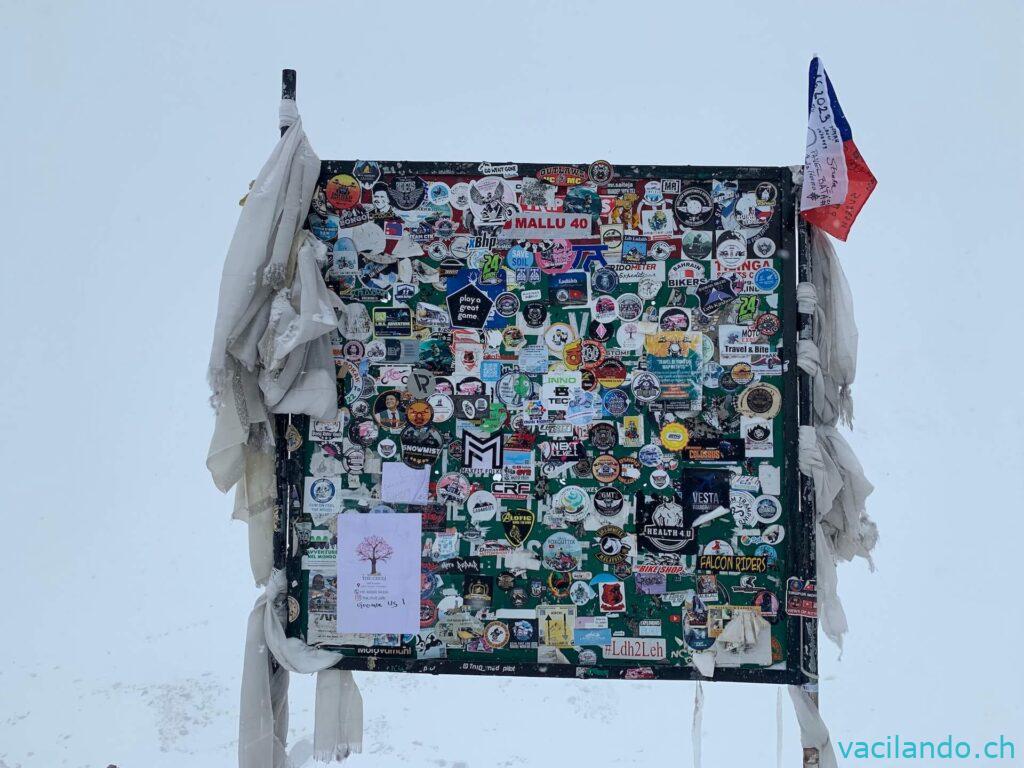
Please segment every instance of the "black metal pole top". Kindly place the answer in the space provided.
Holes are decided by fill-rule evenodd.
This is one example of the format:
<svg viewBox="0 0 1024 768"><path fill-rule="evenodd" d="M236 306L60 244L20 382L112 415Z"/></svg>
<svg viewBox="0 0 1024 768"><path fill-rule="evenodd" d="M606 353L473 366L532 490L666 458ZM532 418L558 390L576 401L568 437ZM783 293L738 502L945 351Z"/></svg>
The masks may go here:
<svg viewBox="0 0 1024 768"><path fill-rule="evenodd" d="M292 69L284 69L282 72L282 82L281 99L296 100L296 71Z"/></svg>

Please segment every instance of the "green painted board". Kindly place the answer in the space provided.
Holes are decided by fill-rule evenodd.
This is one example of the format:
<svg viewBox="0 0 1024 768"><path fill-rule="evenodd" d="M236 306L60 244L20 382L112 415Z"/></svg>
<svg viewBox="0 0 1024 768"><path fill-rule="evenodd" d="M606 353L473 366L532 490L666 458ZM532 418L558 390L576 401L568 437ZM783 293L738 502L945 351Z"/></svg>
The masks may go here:
<svg viewBox="0 0 1024 768"><path fill-rule="evenodd" d="M715 679L778 683L801 681L800 617L813 614L813 582L807 585L812 539L801 518L796 465L796 236L791 172L783 168L325 161L306 225L327 248L324 279L346 306L333 344L341 418L327 422L301 416L279 417L279 486L282 502L277 555L289 574L289 634L344 655L340 667L414 672L567 676L586 678L694 678L693 651L718 650ZM421 520L419 632L348 632L338 610L338 514L405 514ZM727 651L718 636L743 614L764 629L748 649Z"/></svg>

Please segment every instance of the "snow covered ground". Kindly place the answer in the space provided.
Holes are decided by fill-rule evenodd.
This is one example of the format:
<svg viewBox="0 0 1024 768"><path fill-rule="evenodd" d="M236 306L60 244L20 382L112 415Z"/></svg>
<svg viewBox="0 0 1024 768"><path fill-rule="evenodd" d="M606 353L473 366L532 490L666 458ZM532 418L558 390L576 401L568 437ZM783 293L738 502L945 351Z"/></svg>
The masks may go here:
<svg viewBox="0 0 1024 768"><path fill-rule="evenodd" d="M835 739L1011 737L1024 754L1018 530L1022 503L1020 262L1015 230L1022 204L1020 4L862 3L831 8L819 3L380 3L0 3L0 52L5 98L3 137L0 424L0 574L8 602L0 620L0 767L222 768L233 764L244 621L257 593L249 582L244 526L229 522L230 500L214 491L203 465L212 420L204 378L221 264L242 195L275 141L279 69L299 71L299 107L321 157L786 165L802 160L807 61L821 53L879 186L841 254L853 288L862 337L853 443L877 488L869 507L883 531L875 575L859 564L843 570L840 582L852 628L844 656L823 645L822 707ZM358 674L366 704L366 749L350 765L378 768L689 765L693 684L424 677ZM776 689L721 683L705 686L704 765L774 765ZM291 742L299 765L308 761L312 728L313 680L294 677ZM799 761L795 722L785 702L785 765Z"/></svg>

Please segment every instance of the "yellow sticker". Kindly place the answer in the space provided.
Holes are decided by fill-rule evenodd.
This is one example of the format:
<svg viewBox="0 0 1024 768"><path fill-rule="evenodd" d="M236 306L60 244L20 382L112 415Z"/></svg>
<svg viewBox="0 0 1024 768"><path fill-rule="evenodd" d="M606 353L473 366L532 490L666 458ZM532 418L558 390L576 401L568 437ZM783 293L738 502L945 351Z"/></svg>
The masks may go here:
<svg viewBox="0 0 1024 768"><path fill-rule="evenodd" d="M689 438L688 431L682 424L675 422L671 422L664 425L660 432L660 439L663 446L670 451L677 451L681 450L687 445Z"/></svg>

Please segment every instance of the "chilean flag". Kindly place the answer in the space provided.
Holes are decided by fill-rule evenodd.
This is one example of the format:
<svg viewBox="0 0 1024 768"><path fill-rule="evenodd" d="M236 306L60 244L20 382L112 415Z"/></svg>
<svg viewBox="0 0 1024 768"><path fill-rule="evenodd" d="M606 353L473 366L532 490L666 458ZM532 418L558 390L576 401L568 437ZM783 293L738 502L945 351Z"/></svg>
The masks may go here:
<svg viewBox="0 0 1024 768"><path fill-rule="evenodd" d="M807 142L801 203L801 214L807 221L837 238L846 241L854 221L877 184L876 180L853 141L852 132L820 58L816 56L811 61L809 73L808 121Z"/></svg>

